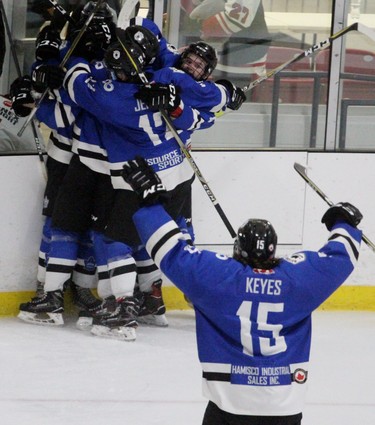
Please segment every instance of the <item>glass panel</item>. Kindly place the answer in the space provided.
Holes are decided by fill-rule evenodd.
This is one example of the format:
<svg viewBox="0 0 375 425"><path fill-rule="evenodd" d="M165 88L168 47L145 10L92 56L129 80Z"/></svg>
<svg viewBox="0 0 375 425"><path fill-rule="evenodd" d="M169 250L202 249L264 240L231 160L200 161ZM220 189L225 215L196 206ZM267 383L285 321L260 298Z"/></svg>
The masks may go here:
<svg viewBox="0 0 375 425"><path fill-rule="evenodd" d="M180 48L202 37L216 47L220 56L219 64L213 76L215 80L225 77L241 87L245 87L320 41L326 40L330 33L332 0L239 0L141 0L139 15L150 17L154 7L161 11L164 7L163 31L170 42ZM195 133L193 139L195 148L258 149L268 148L285 149L324 149L324 142L328 86L329 50L318 49L314 54L292 64L279 73L247 91L247 101L239 111L224 114L211 129ZM363 34L352 32L344 37L345 47L341 57L345 64L341 73L341 94L338 114L337 149L373 149L371 139L373 120L366 118L374 115L374 62L375 41ZM35 37L44 20L35 10L36 0L28 0L27 2L13 1L12 35L16 43L18 56L22 72L27 74L34 59ZM375 24L375 1L369 0L347 0L348 24L357 21L373 28ZM59 4L70 11L88 0L59 0ZM18 75L11 58L10 71L3 74L3 81L9 77L9 83ZM109 5L119 12L122 0L108 0ZM360 64L361 68L353 68L353 62Z"/></svg>
<svg viewBox="0 0 375 425"><path fill-rule="evenodd" d="M169 2L169 14L173 19L165 29L168 38L181 48L194 41L202 39L215 46L219 55L219 63L213 75L214 80L225 78L242 87L246 87L254 81L300 54L316 43L326 39L330 32L332 1L322 0L291 0L287 1L255 0L234 1L216 0L183 0ZM269 78L247 91L247 102L239 111L226 114L218 119L214 127L201 133L196 132L193 139L195 147L248 148L263 148L274 147L283 149L296 148L322 148L324 144L325 110L327 79L327 73L316 73L314 57L306 57L288 66L274 78ZM174 25L176 16L180 19L177 38ZM291 133L291 124L295 131Z"/></svg>
<svg viewBox="0 0 375 425"><path fill-rule="evenodd" d="M17 53L18 62L20 69L22 75L30 74L31 66L35 59L35 39L41 27L51 16L52 8L47 8L48 2L34 0L30 0L23 2L14 0L13 5L12 22L9 22L12 32L12 36ZM36 152L36 137L43 147L44 141L48 139L49 131L44 125L30 124L26 128L21 137L17 134L27 118L17 117L10 108L9 98L0 97L1 104L0 112L2 120L0 124L0 152ZM83 7L89 0L58 0L58 4L64 8L67 12L73 12L78 9ZM5 77L9 80L3 86L9 87L10 83L19 75L12 57L10 61L9 74ZM108 0L107 2L117 13L120 11L122 0Z"/></svg>
<svg viewBox="0 0 375 425"><path fill-rule="evenodd" d="M14 113L8 96L10 83L18 76L18 71L25 75L24 59L28 54L25 47L26 44L20 41L26 39L27 5L22 2L15 3L12 11L11 4L4 2L5 12L4 21L11 30L11 36L14 43L14 50L17 54L17 65L14 61L9 46L8 34L6 31L7 47L7 57L5 63L6 67L2 76L2 81L3 93L0 97L0 153L20 152L25 153L36 152L38 143L44 150L44 139L37 125L29 125L20 137L18 134L27 118L19 117ZM34 54L32 49L30 55Z"/></svg>
<svg viewBox="0 0 375 425"><path fill-rule="evenodd" d="M345 38L344 48L342 53L343 61L341 68L340 81L341 92L338 136L337 145L338 149L357 150L375 150L373 135L375 131L375 122L373 118L375 114L375 3L364 0L349 0L348 14L347 21L349 25L355 22L366 25L356 31L350 32Z"/></svg>

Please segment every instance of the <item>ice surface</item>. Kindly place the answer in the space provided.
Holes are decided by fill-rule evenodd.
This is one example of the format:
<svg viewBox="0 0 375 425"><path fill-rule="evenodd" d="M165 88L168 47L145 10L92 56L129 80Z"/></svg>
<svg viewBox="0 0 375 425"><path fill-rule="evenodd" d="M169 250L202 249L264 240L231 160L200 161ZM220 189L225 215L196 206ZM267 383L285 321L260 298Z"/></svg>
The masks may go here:
<svg viewBox="0 0 375 425"><path fill-rule="evenodd" d="M68 318L67 324L61 328L44 327L24 323L15 318L4 318L0 320L0 358L1 362L0 397L0 425L7 425L176 425L200 425L207 401L201 396L201 371L196 352L194 315L192 311L168 312L169 328L138 327L136 342L126 342L99 338L75 329L74 320ZM314 317L314 327L309 380L309 392L302 425L375 425L374 361L375 357L375 314L360 312L315 312Z"/></svg>

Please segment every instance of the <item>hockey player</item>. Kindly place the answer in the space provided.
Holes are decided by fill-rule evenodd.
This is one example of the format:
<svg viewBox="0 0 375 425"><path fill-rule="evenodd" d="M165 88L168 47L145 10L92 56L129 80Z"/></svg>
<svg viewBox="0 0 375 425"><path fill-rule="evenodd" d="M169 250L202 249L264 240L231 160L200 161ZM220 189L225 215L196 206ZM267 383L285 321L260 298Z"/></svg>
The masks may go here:
<svg viewBox="0 0 375 425"><path fill-rule="evenodd" d="M47 266L47 282L45 286L47 299L35 299L33 303L20 306L24 314L33 315L44 312L58 324L63 324L62 318L63 306L61 300L62 283L70 274L76 251L76 236L89 226L90 220L86 213L91 211L91 201L93 189L96 189L96 181L104 182L109 175L106 164L98 169L93 165L95 156L90 159L88 168L75 155L70 163L68 171L62 183L54 210L52 221L54 234L59 235L60 245L64 243L64 268L58 271ZM129 316L130 309L134 310L134 301L126 291L119 292L116 288L116 269L111 278L115 294L121 303L121 316L120 310L111 308L111 312L116 312L107 321L113 327L109 330L109 334L113 333L120 338L131 339L135 338L134 329L136 323L133 318ZM96 256L99 261L98 267L100 284L106 279L107 263L107 257L101 253L96 252ZM39 81L51 81L53 67L45 68L46 72L43 76L43 68L37 70ZM99 226L97 220L101 221L105 214L97 214L93 211L94 222L92 228L103 231L103 227ZM86 124L82 124L83 132L93 129L89 124L93 119L87 115ZM78 134L82 132L80 127L81 121L78 114L76 129L71 132ZM104 299L111 294L100 290L104 285L99 285L98 292ZM155 52L155 45L148 44L147 54L151 56L153 51ZM111 187L107 187L103 195L110 199ZM95 71L95 77L103 70L103 66L98 65ZM94 241L97 247L101 242L98 236L94 234ZM103 197L100 197L100 204L104 204L105 209L111 200L104 202ZM126 270L130 272L130 264L127 257L123 259L127 264ZM73 152L81 154L79 147L73 148ZM101 313L108 312L107 306L100 309ZM121 269L121 265L118 260L115 265ZM135 288L131 287L131 296ZM155 57L145 58L149 61ZM136 269L133 265L133 274ZM132 96L132 102L136 102ZM117 323L114 323L114 315ZM101 265L104 270L100 269Z"/></svg>
<svg viewBox="0 0 375 425"><path fill-rule="evenodd" d="M46 124L52 130L48 146L48 155L46 163L48 178L45 190L42 212L45 218L39 256L37 279L38 279L36 298L29 303L21 304L19 317L23 320L35 323L51 323L51 320L44 317L38 318L38 314L29 310L45 296L46 268L48 263L49 272L56 279L61 279L65 287L70 277L70 273L65 273L69 260L73 266L73 274L70 285L73 295L73 301L80 309L91 309L99 306L101 302L93 296L89 288L96 286L96 267L94 253L92 249L92 242L87 235L78 236L72 234L64 235L51 228L51 218L57 195L72 156L71 150L72 136L72 119L67 108L59 101L50 99L45 100L39 107L36 115L38 119ZM20 93L20 84L25 90L28 83L31 88L31 81L25 77L13 83L12 89ZM77 249L75 254L66 259L67 251L66 247L74 241ZM63 263L59 259L58 251L63 249L65 257ZM14 87L18 85L18 89Z"/></svg>
<svg viewBox="0 0 375 425"><path fill-rule="evenodd" d="M82 90L78 90L78 94L74 94L75 100L81 100L88 96L90 102L86 102L86 108L89 104L89 108L95 108L88 111L94 114L99 114L100 118L106 120L106 116L108 115L108 123L104 127L104 134L108 133L108 137L102 137L102 140L112 140L113 136L116 132L112 131L112 130L108 124L115 123L116 125L116 121L120 120L122 125L124 124L122 116L117 117L115 114L111 113L107 106L103 110L103 106L97 107L97 103L96 105L95 102L92 102L94 95L92 91L94 81L91 81L86 78L80 80L85 84ZM102 172L105 170L106 164L103 164L103 168L100 164L99 166L93 165L93 161L96 157L96 163L99 163L100 156L94 156L90 153L92 148L90 148L86 157L85 156L85 152L87 149L88 141L93 138L93 134L95 133L90 126L84 125L79 124L80 128L75 133L80 136L78 141L77 139L77 149L80 153L80 163L87 163L85 164L92 168L94 167L97 171ZM118 274L116 270L125 269L132 273L135 272L130 270L130 264L129 262L131 259L128 254L130 253L125 253L123 263L118 262L111 266L116 268L111 271L113 278L112 280L119 280ZM115 98L111 92L112 91L110 82L105 82L102 88L102 91L98 90L96 94L101 102L108 97L108 94L110 94L110 104L115 104L114 100ZM202 125L202 115L196 113L190 114L193 120L189 125L189 128L194 129ZM222 88L215 87L215 89L218 93L219 97L219 100L222 96L224 99L219 101L219 109L222 108L227 100L226 90L225 87L221 86ZM158 134L164 138L165 129L165 125L157 130L154 137L156 145L159 138ZM152 288L149 299L153 301L155 300L155 291L158 292L158 288L155 284ZM182 122L184 117L189 114L189 109L190 108L186 107L185 111L182 115L180 110L181 119L179 119L180 123ZM81 66L77 67L78 71L78 74L80 77L84 76L83 69ZM128 301L130 297L128 297L126 292L129 292L129 288L121 297L124 301ZM205 72L203 79L207 78L213 68L210 64L209 72ZM72 81L75 81L69 73L68 77L69 85L73 86ZM59 213L59 217L69 217L69 214L63 214L64 208ZM179 97L175 97L177 102L174 109L177 109L180 103ZM185 135L189 136L191 130L185 130ZM65 190L64 194L75 193L74 191L69 191ZM103 148L99 148L100 149L95 151L98 153L103 152ZM65 202L65 206L66 205L72 206L72 202ZM117 244L112 244L110 248L117 248ZM188 165L189 174L190 178L192 173ZM139 129L134 133L139 137ZM162 309L158 309L157 312L163 313ZM152 285L154 282L147 282L148 285ZM186 55L186 60L189 59L190 55ZM129 229L126 229L125 235L129 232ZM149 140L150 135L145 134L147 135L147 140ZM118 229L118 225L115 224L115 229ZM110 319L113 325L115 320ZM200 50L202 50L202 46L199 44ZM116 155L116 149L114 149L114 155ZM181 163L178 160L175 165ZM109 230L114 226L108 226ZM120 299L120 295L118 294L117 298ZM134 104L134 99L132 96L132 101ZM117 235L117 230L113 232ZM54 293L50 289L49 293ZM231 104L233 99L230 97ZM181 73L177 73L177 75L181 75ZM156 115L152 112L152 116ZM142 259L143 265L145 261ZM175 117L174 116L175 120L179 117ZM174 146L173 151L176 150ZM123 159L129 158L128 156ZM144 108L140 108L141 111ZM121 169L121 163L120 165L120 171ZM144 269L148 269L145 266ZM136 127L138 128L139 123ZM118 177L116 180L119 181ZM189 186L189 191L190 189L190 183ZM202 52L197 52L200 54ZM129 65L127 67L129 70ZM117 256L113 258L118 258ZM124 266L126 262L126 267ZM122 99L119 100L122 102ZM87 119L90 121L90 118ZM213 107L211 104L211 108ZM175 121L176 123L179 121ZM145 305L147 304L145 301ZM111 52L114 53L115 51ZM131 108L128 109L131 110ZM109 112L109 114L106 113ZM142 273L139 274L142 275Z"/></svg>
<svg viewBox="0 0 375 425"><path fill-rule="evenodd" d="M73 39L92 12L95 4L89 1L77 17L77 25L69 30L69 40L64 44L60 37L60 24L56 29L54 20L40 31L36 41L36 63L33 67L33 88L29 77L24 77L16 80L11 87L14 101L13 106L18 114L25 116L29 113L24 105L26 101L32 102L31 89L41 92L50 87L50 96L56 100L44 100L37 111L37 118L52 129L48 146L47 170L48 177L44 200L43 213L46 217L39 255L37 295L28 303L21 304L19 317L23 320L44 324L62 324L62 294L58 293L59 304L53 313L54 320L44 314L40 318L37 310L41 300L45 298L44 287L46 279L46 266L49 262L49 280L61 282L61 290L73 272L71 287L73 294L73 301L79 308L87 310L98 308L102 302L93 296L89 288L93 287L96 280L96 267L92 244L87 234L70 233L64 235L56 229L51 230L51 218L59 188L63 180L72 156L71 147L74 116L79 111L73 112L74 107L64 105L57 92L53 90L62 84L61 70L47 64L60 62ZM103 3L102 7L97 11L76 48L77 52L89 60L95 58L102 59L104 50L114 34L114 11L108 7L107 3ZM73 249L66 249L69 245ZM72 269L67 270L72 264ZM87 222L90 222L88 214Z"/></svg>
<svg viewBox="0 0 375 425"><path fill-rule="evenodd" d="M86 202L88 196L92 195L93 189L96 185L95 181L99 178L100 182L106 179L106 164L101 170L101 174L94 173L90 172L95 156L91 155L90 167L85 166L74 156L69 168L70 172L64 185L69 187L70 184L79 182L79 191L76 185L72 191L64 189L63 194L69 192L77 194L74 201L80 199L81 207L77 204L77 208L73 208L74 203L72 201L66 202L70 207L70 214L59 214L60 219L58 223L65 229L70 229L77 233L77 223L81 223L80 226L86 224L89 220L86 215L81 213L89 208L90 202ZM23 305L26 314L30 314L37 315L39 309L45 310L49 318L52 314L60 325L62 322L62 317L63 307L61 303L61 284L69 276L71 268L71 264L74 259L75 243L70 232L69 237L66 241L71 241L70 245L68 258L62 258L64 266L59 273L53 273L51 277L53 285L48 285L48 295L51 299L52 294L56 294L56 299L45 302L41 302L36 299L34 305ZM153 60L153 64L162 63L172 63L176 60L176 55L174 51L169 49L165 40L161 35L156 26L151 22L146 22L147 26L151 27L152 31L156 32L157 37L156 44L160 45L161 54L167 59L154 57L155 47L153 40L141 46L144 50L147 62ZM98 264L98 273L100 284L98 288L98 293L104 298L108 298L111 294L107 283L109 283L106 263ZM54 73L52 67L42 67L37 70L36 80L43 82L50 82L54 80ZM95 77L103 71L102 78L108 73L107 72L99 62L95 69ZM111 193L111 188L105 188L103 195L108 198L106 194ZM91 214L95 219L94 224L98 229L97 214ZM64 257L68 252L68 245L65 241ZM100 310L101 313L108 311L105 305ZM112 310L113 305L112 300L108 300ZM105 204L102 195L100 204ZM58 275L60 283L56 286ZM99 244L98 237L93 238ZM85 314L82 318L85 326ZM64 124L64 120L60 119L60 123ZM65 202L62 198L58 203ZM78 128L78 135L82 131ZM60 234L60 241L64 240ZM101 255L101 261L103 261L103 255ZM47 270L47 276L51 274ZM45 322L51 322L47 318ZM77 148L74 152L79 153ZM40 43L43 45L50 43ZM52 43L52 47L57 43ZM47 53L51 53L48 48Z"/></svg>
<svg viewBox="0 0 375 425"><path fill-rule="evenodd" d="M321 219L330 233L328 241L318 252L306 251L298 252L284 259L275 257L278 236L270 222L259 219L250 219L239 228L231 258L208 251L200 251L195 247L186 244L178 227L162 206L165 189L159 178L142 158L125 163L123 177L139 197L142 207L134 216L134 221L142 240L153 259L167 277L189 297L195 307L198 352L203 372L203 393L209 400L202 425L252 425L256 424L273 425L300 425L301 421L308 376L311 335L311 313L320 305L346 280L353 270L358 258L362 232L356 228L363 216L357 208L348 203L339 203L329 208Z"/></svg>
<svg viewBox="0 0 375 425"><path fill-rule="evenodd" d="M139 239L129 219L133 208L134 196L116 175L118 169L121 173L122 163L128 158L134 157L137 152L142 152L155 162L155 167L165 168L163 174L169 176L169 188L177 196L171 204L176 219L182 209L186 190L190 191L192 172L189 165L183 160L176 142L166 131L166 127L158 113L149 110L133 97L138 90L138 77L130 61L120 47L116 44L110 48L106 55L106 63L120 81L95 82L92 78L89 67L80 61L67 72L66 85L72 98L91 114L82 115L77 122L79 138L75 141L80 154L80 161L99 172L104 172L107 163L105 158L97 155L95 160L90 152L93 148L88 145L97 142L102 144L96 148L97 152L106 152L110 161L112 178L115 189L126 189L117 192L113 212L106 229L108 258L111 277L111 285L117 293L117 299L126 307L131 300L135 282L135 265L131 250L139 244ZM148 266L147 259L140 257L142 266L139 274L140 288L149 295L149 301L156 298L162 302L160 295L160 284ZM205 121L201 115L190 110L187 105L182 115L175 118L176 125L191 128L203 126ZM109 336L117 333L115 317L94 319L93 333ZM164 313L165 309L163 304L157 307L159 325L165 325ZM220 108L224 105L226 98L225 88L216 89L220 100ZM142 57L142 51L135 46L129 46L130 52ZM186 140L192 131L184 130L180 135ZM127 113L119 114L114 113L120 106ZM206 122L211 125L213 116L212 112ZM127 329L127 340L131 337L131 330ZM124 319L118 314L117 318L122 324ZM97 117L96 122L91 121L93 114ZM142 270L148 270L146 277Z"/></svg>
<svg viewBox="0 0 375 425"><path fill-rule="evenodd" d="M183 72L169 68L156 71L153 75L154 84L150 88L144 87L137 93L138 87L118 82L122 80L129 83L137 80L137 76L121 46L115 44L106 53L106 62L118 81L97 82L90 77L89 69L81 62L71 67L67 74L66 85L71 96L80 106L106 123L101 129L100 139L105 146L110 164L113 184L116 189L123 189L117 192L113 214L107 226L106 235L112 239L124 242L131 247L139 246L139 239L131 221L135 198L119 177L123 162L141 152L154 164L156 170L168 178L168 188L171 192L170 212L177 218L190 202L190 194L193 172L186 160L182 157L177 144L168 132L159 112L153 112L140 103L135 103L134 95L153 107L153 110L163 107L169 111L177 128L181 129L180 137L188 145L192 130L212 126L214 119L213 113L229 105L234 108L234 102L227 89L223 85L205 81L211 73L216 63L216 57L212 48L204 43L194 43L181 57L181 69L188 71L193 78ZM141 257L142 265L138 271L139 285L146 299L140 312L140 320L145 316L153 316L154 324L167 325L164 316L165 308L163 304L155 305L155 298L162 302L160 294L160 279L155 280L156 268L146 273L142 270L151 270L146 258ZM92 164L92 155L88 154L85 159L85 147L93 136L93 130L84 133L84 125L78 142L82 162ZM126 116L114 113L120 107L128 111ZM176 93L174 84L180 88L180 95ZM148 131L141 132L139 122ZM190 110L190 106L196 107L200 110ZM116 134L121 138L115 143ZM119 273L112 272L119 277ZM152 308L146 305L153 304Z"/></svg>

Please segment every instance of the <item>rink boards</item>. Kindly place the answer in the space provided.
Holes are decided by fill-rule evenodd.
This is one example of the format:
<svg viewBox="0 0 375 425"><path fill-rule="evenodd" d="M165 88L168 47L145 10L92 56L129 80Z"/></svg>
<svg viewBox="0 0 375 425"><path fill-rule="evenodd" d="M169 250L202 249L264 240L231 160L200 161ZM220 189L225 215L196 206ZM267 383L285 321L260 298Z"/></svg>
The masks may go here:
<svg viewBox="0 0 375 425"><path fill-rule="evenodd" d="M309 175L320 188L334 201L349 201L359 208L364 216L361 226L370 240L375 241L375 198L372 192L372 184L375 180L375 153L315 153L300 151L287 152L251 151L193 151L193 157L235 230L248 218L266 218L272 222L279 236L278 255L282 256L304 249L320 249L327 237L327 232L320 220L328 205L300 178L293 168L294 161L309 166ZM36 155L19 156L0 156L0 193L3 205L1 209L0 282L0 315L14 315L20 302L28 299L35 286L38 255L43 220L41 214L45 181L42 172L42 165ZM323 306L328 309L375 310L375 253L363 244L357 268L341 288ZM207 248L230 255L233 240L200 183L195 181L193 191L193 221L195 229L197 246L202 249ZM184 299L171 282L165 281L164 292L168 309L187 308Z"/></svg>

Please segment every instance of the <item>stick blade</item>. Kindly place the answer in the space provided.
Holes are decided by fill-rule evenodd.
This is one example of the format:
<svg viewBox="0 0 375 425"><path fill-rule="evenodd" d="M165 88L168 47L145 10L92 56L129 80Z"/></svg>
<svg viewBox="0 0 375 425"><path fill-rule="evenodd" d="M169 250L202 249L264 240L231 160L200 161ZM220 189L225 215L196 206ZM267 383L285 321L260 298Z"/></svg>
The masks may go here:
<svg viewBox="0 0 375 425"><path fill-rule="evenodd" d="M375 41L375 30L364 25L365 24L359 23L358 24L358 31L363 34L365 35L372 40Z"/></svg>
<svg viewBox="0 0 375 425"><path fill-rule="evenodd" d="M117 26L124 29L128 27L130 23L130 19L134 16L135 16L135 8L139 0L124 0L123 5L120 11L117 22Z"/></svg>
<svg viewBox="0 0 375 425"><path fill-rule="evenodd" d="M300 164L296 162L294 164L294 168L300 175L304 177L305 176L307 176L307 171L306 173L307 168Z"/></svg>

